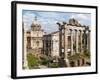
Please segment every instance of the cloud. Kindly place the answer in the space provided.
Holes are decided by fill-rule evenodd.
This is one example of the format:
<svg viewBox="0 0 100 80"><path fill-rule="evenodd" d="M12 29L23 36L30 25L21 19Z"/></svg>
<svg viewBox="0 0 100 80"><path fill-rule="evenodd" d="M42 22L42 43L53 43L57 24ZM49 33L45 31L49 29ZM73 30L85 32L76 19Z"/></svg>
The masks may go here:
<svg viewBox="0 0 100 80"><path fill-rule="evenodd" d="M47 19L49 18L45 19L41 18L39 21L42 27L43 30L44 28L45 32L51 33L49 32L58 31L58 26L56 25L56 21L53 19Z"/></svg>
<svg viewBox="0 0 100 80"><path fill-rule="evenodd" d="M70 15L70 18L74 18L78 20L79 22L79 23L83 24L90 25L91 21L91 15L89 14L81 13L77 14L73 13Z"/></svg>
<svg viewBox="0 0 100 80"><path fill-rule="evenodd" d="M86 20L88 19L88 16L85 14L73 14L69 17L72 18L74 18Z"/></svg>
<svg viewBox="0 0 100 80"><path fill-rule="evenodd" d="M67 22L69 18L76 18L80 23L85 24L90 24L89 19L90 21L90 15L88 14L80 14L82 13L78 14L80 13L75 14L77 13L72 13L58 12L50 12L40 11L36 11L32 10L34 11L24 11L23 14L23 22L24 22L26 27L24 28L30 29L30 27L35 16L37 16L37 19L39 23L42 27L43 30L46 30L44 31L49 33L54 31L58 31L58 25L56 23L60 21L66 21Z"/></svg>
<svg viewBox="0 0 100 80"><path fill-rule="evenodd" d="M23 20L25 28L26 29L30 29L31 24L33 20L36 15L31 13L32 12L28 12L27 10L27 12L23 14Z"/></svg>
<svg viewBox="0 0 100 80"><path fill-rule="evenodd" d="M40 16L38 17L42 17L44 19L50 19L59 20L57 21L61 20L65 20L65 16L68 16L64 13L60 12L38 12L36 13Z"/></svg>
<svg viewBox="0 0 100 80"><path fill-rule="evenodd" d="M84 14L78 14L77 17L81 19L87 20L89 18Z"/></svg>
<svg viewBox="0 0 100 80"><path fill-rule="evenodd" d="M38 21L41 25L43 30L44 29L46 32L50 33L49 32L57 31L58 29L58 25L57 27L56 22L62 18L64 18L62 16L64 15L60 16L62 15L55 12L43 12L33 11L29 12L31 11L26 11L23 15L23 21L25 24L25 26L28 26L26 27L25 28L29 27L27 28L31 28L30 27L35 16L37 16Z"/></svg>

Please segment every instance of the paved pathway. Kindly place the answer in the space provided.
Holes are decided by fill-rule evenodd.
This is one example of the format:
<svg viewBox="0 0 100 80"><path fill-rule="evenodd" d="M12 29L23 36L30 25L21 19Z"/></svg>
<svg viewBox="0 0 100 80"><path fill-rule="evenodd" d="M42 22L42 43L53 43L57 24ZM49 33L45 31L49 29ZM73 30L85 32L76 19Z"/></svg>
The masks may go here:
<svg viewBox="0 0 100 80"><path fill-rule="evenodd" d="M42 65L37 66L42 69L48 68L49 67Z"/></svg>

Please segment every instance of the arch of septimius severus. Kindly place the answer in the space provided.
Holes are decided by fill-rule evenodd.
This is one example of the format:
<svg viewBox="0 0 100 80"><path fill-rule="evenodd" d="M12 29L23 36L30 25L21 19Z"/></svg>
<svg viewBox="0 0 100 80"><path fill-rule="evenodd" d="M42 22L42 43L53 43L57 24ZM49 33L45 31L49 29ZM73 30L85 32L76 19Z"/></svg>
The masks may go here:
<svg viewBox="0 0 100 80"><path fill-rule="evenodd" d="M57 23L59 30L60 31L55 32L54 31L52 35L52 33L48 35L43 32L43 30L41 30L41 26L37 21L35 18L36 21L33 20L32 25L31 24L32 29L29 31L25 31L24 29L23 33L24 31L24 46L23 61L23 66L26 67L27 67L27 59L26 57L29 50L30 53L30 51L34 53L40 52L38 53L41 54L46 52L43 50L48 50L47 52L52 55L53 53L54 55L53 51L50 51L52 47L53 48L57 49L60 49L56 51L58 51L57 53L59 53L59 58L60 56L61 60L65 61L66 66L70 66L68 58L69 53L70 55L71 56L77 54L82 54L86 48L89 52L90 50L90 27L83 25L81 25L78 21L73 18L68 21L70 22L59 22ZM55 43L55 41L56 39L57 44L56 45L52 45L51 43ZM55 40L52 37L55 35L53 34L57 35L55 36ZM59 48L57 46L57 48L54 46L59 45ZM45 46L48 44L49 44L49 46ZM45 41L44 39L45 37ZM49 38L49 42L48 40ZM54 53L56 54L56 52Z"/></svg>

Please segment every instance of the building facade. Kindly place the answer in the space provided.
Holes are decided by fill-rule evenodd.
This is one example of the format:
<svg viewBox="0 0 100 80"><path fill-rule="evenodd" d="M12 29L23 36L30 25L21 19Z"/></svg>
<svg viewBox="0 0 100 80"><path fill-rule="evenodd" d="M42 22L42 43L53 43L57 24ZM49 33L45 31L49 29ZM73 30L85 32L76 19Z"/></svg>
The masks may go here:
<svg viewBox="0 0 100 80"><path fill-rule="evenodd" d="M32 28L31 31L31 45L32 53L37 54L41 54L43 51L43 37L44 33L42 29L41 30L41 26L37 20L36 18L35 20L33 20L31 27Z"/></svg>
<svg viewBox="0 0 100 80"><path fill-rule="evenodd" d="M43 42L44 46L43 49L44 47L44 54L46 54L52 57L59 57L59 31L55 31L57 32L53 32L49 34L43 36L44 40L44 44Z"/></svg>

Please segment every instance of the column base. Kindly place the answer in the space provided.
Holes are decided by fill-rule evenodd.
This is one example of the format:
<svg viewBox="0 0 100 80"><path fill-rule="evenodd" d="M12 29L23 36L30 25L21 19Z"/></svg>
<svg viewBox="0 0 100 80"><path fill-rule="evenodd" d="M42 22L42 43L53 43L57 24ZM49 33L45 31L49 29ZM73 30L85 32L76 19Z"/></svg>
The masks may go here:
<svg viewBox="0 0 100 80"><path fill-rule="evenodd" d="M67 67L70 67L70 64L68 59L66 57L64 60Z"/></svg>

